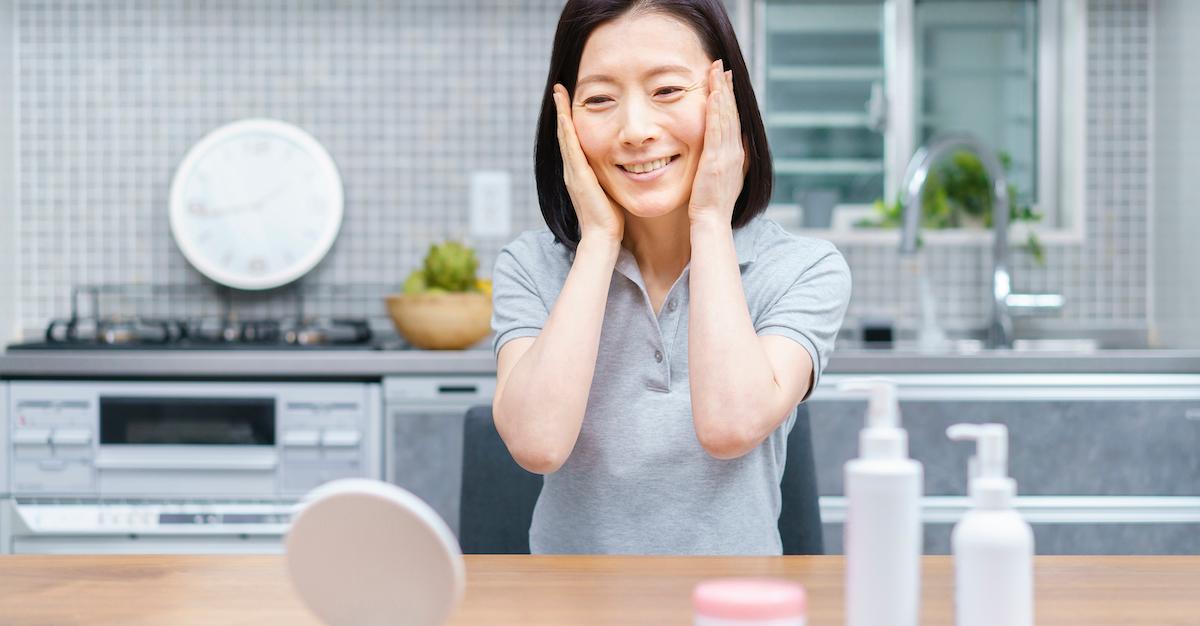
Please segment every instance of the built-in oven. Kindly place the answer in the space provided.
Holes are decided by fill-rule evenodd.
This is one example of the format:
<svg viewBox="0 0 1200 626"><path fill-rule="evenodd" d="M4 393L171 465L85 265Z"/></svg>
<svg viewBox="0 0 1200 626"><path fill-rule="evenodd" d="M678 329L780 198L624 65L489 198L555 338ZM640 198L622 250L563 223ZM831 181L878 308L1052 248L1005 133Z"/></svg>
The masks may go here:
<svg viewBox="0 0 1200 626"><path fill-rule="evenodd" d="M7 468L9 487L0 525L0 550L12 553L102 552L274 552L281 549L281 540L300 497L326 480L349 477L383 478L380 384L376 383L332 382L131 382L11 381L8 391Z"/></svg>

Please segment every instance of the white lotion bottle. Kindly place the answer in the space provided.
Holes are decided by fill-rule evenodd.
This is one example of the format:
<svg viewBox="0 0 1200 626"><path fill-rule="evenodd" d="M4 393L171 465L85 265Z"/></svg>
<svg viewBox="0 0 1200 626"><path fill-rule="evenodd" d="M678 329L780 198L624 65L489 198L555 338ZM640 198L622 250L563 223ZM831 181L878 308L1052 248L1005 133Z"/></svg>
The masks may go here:
<svg viewBox="0 0 1200 626"><path fill-rule="evenodd" d="M978 449L969 462L969 491L974 505L953 528L952 541L955 569L955 609L957 626L1030 626L1034 625L1033 570L1034 540L1031 527L1012 506L1017 484L1007 474L1008 431L1002 424L955 424L946 431L949 438L956 441L975 441Z"/></svg>
<svg viewBox="0 0 1200 626"><path fill-rule="evenodd" d="M895 383L882 379L848 380L838 387L843 391L866 391L869 395L867 425L860 433L860 456L845 465L845 491L848 505L844 531L844 546L846 554L845 613L847 626L914 626L918 625L922 536L920 513L923 478L922 464L908 457L907 433L900 427L900 413Z"/></svg>

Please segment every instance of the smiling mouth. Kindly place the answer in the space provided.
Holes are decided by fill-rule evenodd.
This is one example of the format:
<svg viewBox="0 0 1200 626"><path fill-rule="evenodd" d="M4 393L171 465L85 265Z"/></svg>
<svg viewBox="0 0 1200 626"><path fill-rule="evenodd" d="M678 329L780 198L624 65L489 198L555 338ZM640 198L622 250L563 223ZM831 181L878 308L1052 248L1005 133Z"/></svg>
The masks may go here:
<svg viewBox="0 0 1200 626"><path fill-rule="evenodd" d="M618 164L617 167L629 173L640 174L651 173L668 165L680 156L679 154L637 164Z"/></svg>

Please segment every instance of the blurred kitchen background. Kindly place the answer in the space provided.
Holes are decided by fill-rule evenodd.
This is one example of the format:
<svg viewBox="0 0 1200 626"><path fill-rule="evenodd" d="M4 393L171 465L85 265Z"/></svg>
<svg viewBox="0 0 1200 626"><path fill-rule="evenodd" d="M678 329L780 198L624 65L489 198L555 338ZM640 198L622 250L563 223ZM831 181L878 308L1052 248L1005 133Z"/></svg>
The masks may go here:
<svg viewBox="0 0 1200 626"><path fill-rule="evenodd" d="M4 266L0 340L39 337L49 320L69 314L71 288L81 284L140 283L192 285L201 296L155 303L159 315L212 312L218 300L213 285L187 263L169 233L166 205L171 178L187 150L210 130L241 117L275 117L303 127L328 148L344 178L346 214L335 248L300 284L400 283L434 241L460 237L475 247L486 275L498 249L521 231L542 226L532 178L532 138L559 1L483 2L95 2L50 0L6 3L2 34L5 125L0 129ZM1200 232L1187 173L1198 171L1197 82L1186 67L1195 54L1196 6L1183 1L918 2L904 25L879 2L806 3L729 0L772 137L778 177L772 216L795 228L806 226L797 205L813 196L808 225L838 227L812 233L833 239L846 256L856 278L848 325L865 316L884 316L911 325L920 317L915 278L897 261L895 233L853 228L877 198L893 199L910 153L934 132L966 127L1013 157L1012 177L1025 200L1037 206L1044 265L1020 249L1011 258L1014 291L1061 293L1062 312L1039 325L1115 335L1121 342L1200 346L1200 330L1185 323L1197 307L1200 256L1189 235ZM960 231L926 234L926 269L936 287L939 319L946 328L979 328L988 322L991 263L990 236ZM482 234L471 229L471 185L474 172L507 171L508 215L490 217ZM286 288L263 294L234 294L245 317L286 305ZM916 44L915 61L907 66L889 57L904 36ZM911 108L897 104L908 90L916 90ZM814 215L832 202L833 215Z"/></svg>
<svg viewBox="0 0 1200 626"><path fill-rule="evenodd" d="M828 381L811 403L827 545L839 549L840 463L853 454L863 403L831 388L840 377L877 373L900 380L916 453L930 466L927 493L962 496L965 450L947 454L944 426L955 421L1007 421L1013 430L1013 470L1024 494L1046 496L1038 547L1050 552L1200 552L1200 245L1200 197L1194 179L1200 172L1200 3L1184 0L725 0L750 65L775 156L776 190L768 215L793 231L834 241L854 271L854 293ZM525 230L543 228L532 176L533 133L561 0L255 0L8 0L0 5L0 345L41 343L51 322L78 316L269 319L292 316L301 301L306 315L369 320L382 343L376 357L239 355L143 359L112 354L53 358L34 349L0 354L0 404L14 421L44 406L83 407L108 392L104 382L262 383L352 380L366 387L350 394L359 435L334 434L329 445L379 446L354 467L410 487L457 525L462 412L490 402L494 373L489 337L459 355L393 351L384 294L396 292L433 243L457 239L475 248L486 279L499 248ZM191 266L172 237L167 210L172 178L187 152L211 130L241 118L282 119L307 131L327 149L340 170L346 203L340 233L326 258L297 282L264 292L218 286ZM926 222L919 255L901 257L895 207L912 154L937 134L967 130L1002 155L1020 214L1008 237L1012 292L1057 296L1036 307L1012 307L1016 351L987 349L985 331L993 321L993 235L982 214ZM28 456L35 476L22 484L16 460L0 471L0 490L17 503L0 522L0 550L40 549L30 511L45 497L85 493L104 482L80 468L77 483L42 482L54 446ZM928 517L941 525L926 538L930 551L943 551L959 499ZM950 338L937 355L911 351L922 327ZM90 447L92 416L63 438ZM40 433L0 447L17 459L20 446L44 443ZM131 488L125 496L164 496ZM67 382L80 389L33 387Z"/></svg>

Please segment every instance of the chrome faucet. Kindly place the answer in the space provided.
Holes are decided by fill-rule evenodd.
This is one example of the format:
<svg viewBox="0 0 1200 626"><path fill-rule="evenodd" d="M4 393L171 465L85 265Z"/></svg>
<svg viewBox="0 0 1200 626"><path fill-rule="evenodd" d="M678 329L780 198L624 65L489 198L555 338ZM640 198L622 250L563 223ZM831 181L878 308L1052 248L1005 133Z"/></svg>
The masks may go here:
<svg viewBox="0 0 1200 626"><path fill-rule="evenodd" d="M941 158L955 151L966 150L975 154L984 166L992 185L993 270L992 275L992 310L987 332L987 348L1012 348L1013 334L1011 308L1030 312L1062 310L1063 296L1056 294L1015 294L1011 292L1011 281L1008 266L1008 235L1009 213L1008 182L1001 164L994 151L978 138L966 133L952 133L936 137L916 151L907 167L902 186L904 196L900 254L910 255L916 252L921 210L921 195L931 169Z"/></svg>

